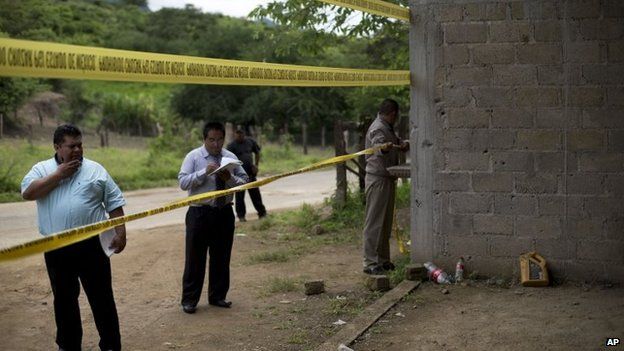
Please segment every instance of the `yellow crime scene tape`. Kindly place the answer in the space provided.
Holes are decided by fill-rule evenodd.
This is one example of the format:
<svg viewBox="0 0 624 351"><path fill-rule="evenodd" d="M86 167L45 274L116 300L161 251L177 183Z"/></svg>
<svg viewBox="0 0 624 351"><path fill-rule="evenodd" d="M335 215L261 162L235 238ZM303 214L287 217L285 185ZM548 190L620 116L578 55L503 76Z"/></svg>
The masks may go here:
<svg viewBox="0 0 624 351"><path fill-rule="evenodd" d="M409 9L386 1L374 0L318 0L322 2L365 12L377 15L394 18L409 22L410 18L410 14Z"/></svg>
<svg viewBox="0 0 624 351"><path fill-rule="evenodd" d="M344 162L362 155L371 154L382 147L378 146L347 155L333 157L300 169L276 175L229 189L209 192L188 197L157 208L98 222L88 225L70 229L31 241L6 248L0 249L0 262L12 260L57 249L86 239L125 223L190 205L202 201L234 193L238 191L259 187L285 177L311 171Z"/></svg>
<svg viewBox="0 0 624 351"><path fill-rule="evenodd" d="M249 85L260 86L377 86L408 85L410 81L409 70L386 70L352 69L306 66L206 58L180 55L163 54L71 45L55 43L0 38L0 76L77 79L187 84Z"/></svg>

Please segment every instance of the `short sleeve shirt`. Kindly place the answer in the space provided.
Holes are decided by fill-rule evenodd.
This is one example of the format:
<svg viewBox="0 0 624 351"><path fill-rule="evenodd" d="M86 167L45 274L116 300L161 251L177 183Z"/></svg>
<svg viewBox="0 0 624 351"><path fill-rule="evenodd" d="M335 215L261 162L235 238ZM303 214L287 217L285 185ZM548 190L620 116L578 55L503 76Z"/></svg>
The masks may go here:
<svg viewBox="0 0 624 351"><path fill-rule="evenodd" d="M45 196L36 200L37 206L39 231L44 236L75 227L87 225L107 219L107 213L126 204L120 189L107 172L99 163L84 158L81 167L71 177L63 179L52 191ZM30 186L33 181L48 176L56 171L58 164L55 157L35 164L22 180L21 187L22 194Z"/></svg>

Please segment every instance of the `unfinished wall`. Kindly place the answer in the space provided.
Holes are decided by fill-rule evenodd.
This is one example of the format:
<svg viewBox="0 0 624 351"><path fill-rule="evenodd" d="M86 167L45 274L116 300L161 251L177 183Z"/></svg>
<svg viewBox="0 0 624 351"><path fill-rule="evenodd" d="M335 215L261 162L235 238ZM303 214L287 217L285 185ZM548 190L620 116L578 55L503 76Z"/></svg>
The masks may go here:
<svg viewBox="0 0 624 351"><path fill-rule="evenodd" d="M418 261L432 259L450 270L460 254L473 256L468 267L484 273L509 275L518 271L518 255L534 249L547 257L556 279L624 281L624 0L548 1L419 1L411 2L413 22L410 37L412 82L412 153L414 182L412 226L413 260Z"/></svg>

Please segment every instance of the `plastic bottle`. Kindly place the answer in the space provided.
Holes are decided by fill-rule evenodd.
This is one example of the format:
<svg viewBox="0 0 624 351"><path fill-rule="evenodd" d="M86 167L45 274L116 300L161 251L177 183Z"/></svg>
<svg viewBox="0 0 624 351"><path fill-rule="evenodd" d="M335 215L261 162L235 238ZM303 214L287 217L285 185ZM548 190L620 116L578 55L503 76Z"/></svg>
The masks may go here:
<svg viewBox="0 0 624 351"><path fill-rule="evenodd" d="M441 269L431 262L427 262L423 264L428 271L430 280L435 282L439 284L450 284L451 282L447 274Z"/></svg>
<svg viewBox="0 0 624 351"><path fill-rule="evenodd" d="M463 257L460 257L456 265L455 274L455 283L460 283L463 281L464 269L464 261Z"/></svg>

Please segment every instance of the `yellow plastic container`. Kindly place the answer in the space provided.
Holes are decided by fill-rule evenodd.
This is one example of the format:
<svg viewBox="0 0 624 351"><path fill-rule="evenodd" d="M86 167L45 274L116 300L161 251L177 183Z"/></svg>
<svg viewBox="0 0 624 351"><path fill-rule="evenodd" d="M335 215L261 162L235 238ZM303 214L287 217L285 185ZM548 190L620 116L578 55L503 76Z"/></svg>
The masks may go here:
<svg viewBox="0 0 624 351"><path fill-rule="evenodd" d="M541 287L549 285L549 278L546 260L540 255L535 252L530 252L520 256L520 262L521 284L526 287Z"/></svg>

